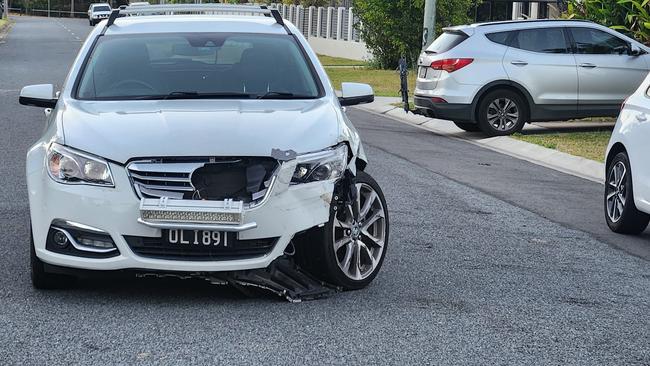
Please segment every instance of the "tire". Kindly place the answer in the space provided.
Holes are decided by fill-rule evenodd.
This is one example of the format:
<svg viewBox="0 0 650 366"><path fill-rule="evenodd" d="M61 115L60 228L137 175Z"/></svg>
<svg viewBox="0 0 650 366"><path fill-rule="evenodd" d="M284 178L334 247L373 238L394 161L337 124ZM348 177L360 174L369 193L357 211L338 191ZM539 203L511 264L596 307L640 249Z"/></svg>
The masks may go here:
<svg viewBox="0 0 650 366"><path fill-rule="evenodd" d="M453 122L457 127L465 131L470 132L480 132L481 130L478 124L474 123Z"/></svg>
<svg viewBox="0 0 650 366"><path fill-rule="evenodd" d="M50 273L46 272L44 263L36 256L33 235L30 229L30 258L31 276L32 286L36 289L43 290L67 288L73 285L76 280L76 278L72 276Z"/></svg>
<svg viewBox="0 0 650 366"><path fill-rule="evenodd" d="M355 185L361 189L360 207L363 209L368 197L374 197L369 209L365 218L370 218L381 212L382 217L377 219L365 232L372 231L376 238L383 237L381 246L364 234L359 235L360 240L352 239L353 235L352 230L358 231L354 226L344 223L351 215L347 214L348 210L336 210L334 202L330 210L330 221L321 228L312 229L296 240L296 262L308 272L317 278L347 290L356 290L364 288L372 282L380 270L387 251L389 235L389 220L385 198L381 189L375 180L366 173L359 171L354 180ZM335 238L346 237L348 242L335 251ZM346 270L340 263L347 261L350 265ZM351 227L349 232L344 226ZM362 263L354 267L353 263Z"/></svg>
<svg viewBox="0 0 650 366"><path fill-rule="evenodd" d="M604 206L606 221L611 230L617 233L634 235L642 233L647 227L650 221L650 215L640 212L636 207L634 201L634 195L632 178L632 172L628 157L625 151L617 154L608 166L606 172L606 186L604 198Z"/></svg>
<svg viewBox="0 0 650 366"><path fill-rule="evenodd" d="M505 89L499 89L489 93L482 98L478 108L478 125L481 131L488 136L505 136L520 132L527 120L529 110L526 102L518 93Z"/></svg>

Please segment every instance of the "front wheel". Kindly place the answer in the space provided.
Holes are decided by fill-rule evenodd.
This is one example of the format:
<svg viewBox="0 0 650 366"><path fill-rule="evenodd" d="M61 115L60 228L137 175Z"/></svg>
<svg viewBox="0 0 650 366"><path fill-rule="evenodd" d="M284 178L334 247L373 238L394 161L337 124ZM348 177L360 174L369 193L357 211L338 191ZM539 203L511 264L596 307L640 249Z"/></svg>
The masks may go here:
<svg viewBox="0 0 650 366"><path fill-rule="evenodd" d="M607 223L611 230L618 233L627 234L638 234L644 231L647 227L650 220L650 216L639 211L636 207L634 201L631 168L627 154L624 152L617 154L607 168L605 196L605 210Z"/></svg>
<svg viewBox="0 0 650 366"><path fill-rule="evenodd" d="M357 194L356 200L350 204L340 207L333 202L329 221L324 227L313 230L301 238L296 248L296 256L298 263L315 276L330 283L348 290L354 290L363 288L370 284L379 272L386 254L389 235L389 220L386 202L382 190L374 179L365 172L359 172L353 180Z"/></svg>

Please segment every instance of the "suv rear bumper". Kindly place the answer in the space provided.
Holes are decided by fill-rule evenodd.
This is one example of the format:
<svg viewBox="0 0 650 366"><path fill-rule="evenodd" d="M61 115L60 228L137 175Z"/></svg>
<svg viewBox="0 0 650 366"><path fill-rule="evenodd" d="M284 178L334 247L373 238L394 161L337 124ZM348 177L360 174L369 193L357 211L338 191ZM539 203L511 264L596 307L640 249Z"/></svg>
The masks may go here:
<svg viewBox="0 0 650 366"><path fill-rule="evenodd" d="M474 123L476 122L472 114L472 104L446 103L434 103L430 97L414 96L414 104L417 109L425 110L429 116L440 119L449 120L456 122Z"/></svg>

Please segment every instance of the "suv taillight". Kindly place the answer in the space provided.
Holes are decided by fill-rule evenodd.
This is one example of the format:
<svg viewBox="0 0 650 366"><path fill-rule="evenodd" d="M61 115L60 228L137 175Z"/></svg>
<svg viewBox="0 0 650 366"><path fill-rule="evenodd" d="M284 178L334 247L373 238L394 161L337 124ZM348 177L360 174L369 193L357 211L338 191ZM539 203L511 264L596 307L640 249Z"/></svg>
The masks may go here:
<svg viewBox="0 0 650 366"><path fill-rule="evenodd" d="M456 58L454 59L448 59L438 60L431 63L430 67L435 70L442 70L446 71L450 73L458 70L472 63L475 59L467 58Z"/></svg>

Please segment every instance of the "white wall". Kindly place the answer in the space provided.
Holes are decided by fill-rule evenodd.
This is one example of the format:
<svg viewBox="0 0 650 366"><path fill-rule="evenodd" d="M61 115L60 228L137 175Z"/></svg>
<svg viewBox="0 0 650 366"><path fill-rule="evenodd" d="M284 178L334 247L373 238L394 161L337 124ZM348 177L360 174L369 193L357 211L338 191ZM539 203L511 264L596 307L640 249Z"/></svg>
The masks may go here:
<svg viewBox="0 0 650 366"><path fill-rule="evenodd" d="M339 57L356 60L367 60L371 59L371 54L367 49L365 43L344 41L330 39L317 37L309 37L308 40L310 44L316 53L334 57Z"/></svg>

